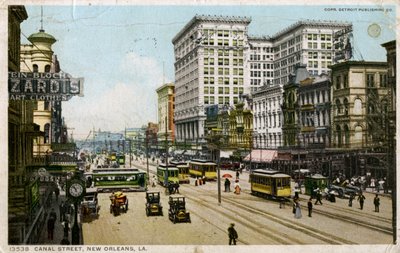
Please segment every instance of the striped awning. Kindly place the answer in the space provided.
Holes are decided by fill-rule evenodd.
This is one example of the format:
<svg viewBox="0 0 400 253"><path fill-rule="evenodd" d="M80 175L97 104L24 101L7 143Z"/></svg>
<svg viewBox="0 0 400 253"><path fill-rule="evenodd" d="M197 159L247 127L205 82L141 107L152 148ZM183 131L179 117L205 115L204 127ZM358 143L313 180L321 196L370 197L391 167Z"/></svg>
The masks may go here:
<svg viewBox="0 0 400 253"><path fill-rule="evenodd" d="M260 162L258 163L265 162L270 162L275 158L277 157L277 151L275 150L254 149L253 149L251 152L251 156L249 153L244 159L244 161L250 161L250 157L252 162Z"/></svg>

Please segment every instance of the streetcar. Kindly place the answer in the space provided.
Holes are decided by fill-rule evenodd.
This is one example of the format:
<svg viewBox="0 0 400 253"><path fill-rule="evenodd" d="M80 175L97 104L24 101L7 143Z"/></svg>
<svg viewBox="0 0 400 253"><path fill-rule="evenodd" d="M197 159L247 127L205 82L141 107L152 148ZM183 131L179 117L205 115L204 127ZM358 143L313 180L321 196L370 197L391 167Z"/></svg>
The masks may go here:
<svg viewBox="0 0 400 253"><path fill-rule="evenodd" d="M255 169L250 176L251 189L251 193L254 195L264 196L269 198L278 199L286 198L291 196L291 177L278 171L259 169Z"/></svg>
<svg viewBox="0 0 400 253"><path fill-rule="evenodd" d="M178 168L179 172L178 176L179 180L179 183L190 183L189 176L189 165L188 163L183 161L181 162L175 161L171 161L171 164Z"/></svg>
<svg viewBox="0 0 400 253"><path fill-rule="evenodd" d="M165 186L165 181L166 179L168 183L177 184L179 184L179 172L178 168L174 165L170 164L168 164L168 167L166 164L162 164L160 163L157 167L157 175L158 181L160 185Z"/></svg>
<svg viewBox="0 0 400 253"><path fill-rule="evenodd" d="M112 152L108 155L110 156L108 157L110 161L116 161L117 160L117 156L116 152Z"/></svg>
<svg viewBox="0 0 400 253"><path fill-rule="evenodd" d="M125 165L125 154L118 154L117 157L117 161L119 165Z"/></svg>
<svg viewBox="0 0 400 253"><path fill-rule="evenodd" d="M133 168L96 168L91 172L85 173L86 179L92 181L94 187L97 187L99 192L104 192L127 191L146 191L147 187L147 173L139 169Z"/></svg>
<svg viewBox="0 0 400 253"><path fill-rule="evenodd" d="M217 178L216 167L216 163L213 162L208 160L194 159L189 162L189 174L193 177L197 178L198 177L204 178L207 180L213 180Z"/></svg>

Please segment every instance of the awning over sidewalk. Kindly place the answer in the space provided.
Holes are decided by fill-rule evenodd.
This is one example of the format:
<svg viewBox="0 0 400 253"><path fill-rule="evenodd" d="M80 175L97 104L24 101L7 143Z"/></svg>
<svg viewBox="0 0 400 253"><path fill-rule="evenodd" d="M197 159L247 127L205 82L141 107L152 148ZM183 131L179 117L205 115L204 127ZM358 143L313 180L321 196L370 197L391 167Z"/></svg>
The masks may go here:
<svg viewBox="0 0 400 253"><path fill-rule="evenodd" d="M265 150L259 149L261 150L255 149L253 149L251 153L251 161L254 162L260 162L258 163L265 162L271 162L273 159L277 157L277 151L275 150ZM250 161L250 154L244 158L244 161Z"/></svg>
<svg viewBox="0 0 400 253"><path fill-rule="evenodd" d="M233 156L233 151L225 151L221 150L220 153L220 158L229 158L232 154Z"/></svg>

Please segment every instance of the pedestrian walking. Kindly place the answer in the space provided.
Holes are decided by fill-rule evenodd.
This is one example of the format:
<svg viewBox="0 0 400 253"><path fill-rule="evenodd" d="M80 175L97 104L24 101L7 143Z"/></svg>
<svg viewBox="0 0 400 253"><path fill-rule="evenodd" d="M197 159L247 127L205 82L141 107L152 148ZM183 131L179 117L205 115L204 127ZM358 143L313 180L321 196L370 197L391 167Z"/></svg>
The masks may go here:
<svg viewBox="0 0 400 253"><path fill-rule="evenodd" d="M300 204L298 200L296 200L295 203L295 213L294 217L298 219L300 219L302 217Z"/></svg>
<svg viewBox="0 0 400 253"><path fill-rule="evenodd" d="M312 198L310 198L307 204L308 208L308 216L311 217L312 217L312 211L313 207Z"/></svg>
<svg viewBox="0 0 400 253"><path fill-rule="evenodd" d="M49 240L53 240L54 233L55 223L55 219L51 216L50 215L47 222L47 226L48 238Z"/></svg>
<svg viewBox="0 0 400 253"><path fill-rule="evenodd" d="M66 210L66 206L62 200L59 207L60 221L61 222L63 222L65 219Z"/></svg>
<svg viewBox="0 0 400 253"><path fill-rule="evenodd" d="M375 212L379 212L380 199L377 193L374 199Z"/></svg>
<svg viewBox="0 0 400 253"><path fill-rule="evenodd" d="M57 219L57 215L54 209L55 208L51 208L51 213L50 211L49 218L55 219L54 220L55 222Z"/></svg>
<svg viewBox="0 0 400 253"><path fill-rule="evenodd" d="M227 178L226 178L224 183L225 187L225 192L230 192L230 185L231 183L229 179Z"/></svg>
<svg viewBox="0 0 400 253"><path fill-rule="evenodd" d="M228 229L229 241L229 245L232 245L233 242L233 245L236 245L236 241L238 237L237 231L235 230L234 225L236 224L232 223L231 223L230 227Z"/></svg>
<svg viewBox="0 0 400 253"><path fill-rule="evenodd" d="M352 207L352 202L354 199L354 195L352 192L349 197L349 201L348 206L351 207Z"/></svg>
<svg viewBox="0 0 400 253"><path fill-rule="evenodd" d="M239 179L239 174L240 176L239 170L236 170L236 179Z"/></svg>
<svg viewBox="0 0 400 253"><path fill-rule="evenodd" d="M234 186L234 193L238 195L240 194L241 190L239 182L239 180L236 180Z"/></svg>
<svg viewBox="0 0 400 253"><path fill-rule="evenodd" d="M58 202L58 198L60 193L60 191L57 185L56 187L55 185L54 194L55 192L56 202Z"/></svg>
<svg viewBox="0 0 400 253"><path fill-rule="evenodd" d="M64 223L64 228L63 229L64 233L64 237L67 237L68 238L70 227L69 228L69 223L70 222L66 221Z"/></svg>
<svg viewBox="0 0 400 253"><path fill-rule="evenodd" d="M363 207L365 199L366 199L364 195L362 194L364 193L360 193L359 198L358 196L358 200L360 204L360 209L363 210Z"/></svg>
<svg viewBox="0 0 400 253"><path fill-rule="evenodd" d="M318 188L316 195L316 200L315 204L316 206L319 202L322 206L322 200L321 202L322 194L321 192Z"/></svg>

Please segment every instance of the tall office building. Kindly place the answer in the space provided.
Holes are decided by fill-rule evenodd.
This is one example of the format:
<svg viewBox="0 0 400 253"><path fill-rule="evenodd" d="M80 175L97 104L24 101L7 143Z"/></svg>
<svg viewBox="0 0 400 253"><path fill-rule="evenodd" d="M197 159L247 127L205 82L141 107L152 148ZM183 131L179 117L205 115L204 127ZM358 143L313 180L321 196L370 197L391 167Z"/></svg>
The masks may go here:
<svg viewBox="0 0 400 253"><path fill-rule="evenodd" d="M352 30L352 24L347 22L325 21L307 20L305 21L300 21L292 25L272 36L274 48L274 84L280 85L284 85L289 82L289 74L293 73L296 65L301 64L306 64L308 72L312 75L317 75L329 72L329 66L333 64L334 56L341 54L344 49L339 47L335 49L334 45L336 41L335 38L335 32L344 31L348 32Z"/></svg>
<svg viewBox="0 0 400 253"><path fill-rule="evenodd" d="M273 44L270 37L249 37L248 39L250 47L248 65L250 68L250 91L253 92L265 84L273 84L273 63L274 57L273 48Z"/></svg>
<svg viewBox="0 0 400 253"><path fill-rule="evenodd" d="M247 64L247 58L249 48L247 36L248 26L252 19L245 17L229 17L196 15L189 22L172 40L175 53L175 112L176 140L194 142L204 139L205 117L204 106L216 104L223 105L223 104L234 105L239 101L239 94L250 93L249 76L249 68Z"/></svg>

